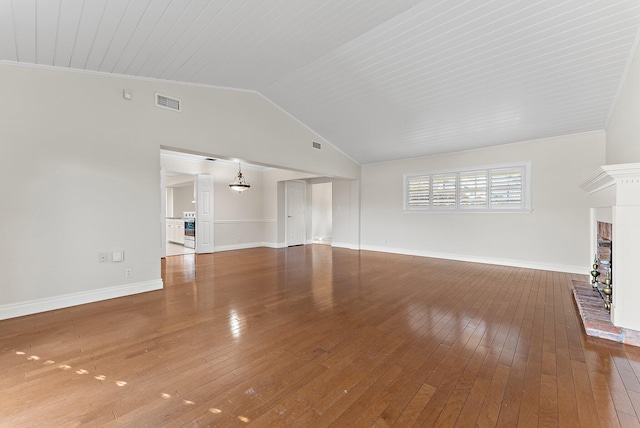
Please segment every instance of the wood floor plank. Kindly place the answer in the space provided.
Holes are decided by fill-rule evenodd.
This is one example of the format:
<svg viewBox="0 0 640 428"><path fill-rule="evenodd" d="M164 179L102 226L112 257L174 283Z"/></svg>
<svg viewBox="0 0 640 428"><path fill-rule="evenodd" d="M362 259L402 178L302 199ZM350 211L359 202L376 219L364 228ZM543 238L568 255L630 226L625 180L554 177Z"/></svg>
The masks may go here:
<svg viewBox="0 0 640 428"><path fill-rule="evenodd" d="M571 291L571 279L588 279L581 275L309 245L282 249L261 248L167 258L161 263L165 289L0 322L0 425L14 427L51 426L113 427L282 426L342 427L469 426L640 427L640 349L585 336Z"/></svg>
<svg viewBox="0 0 640 428"><path fill-rule="evenodd" d="M640 428L640 423L636 417L623 413L619 412L618 415L619 420L621 428Z"/></svg>
<svg viewBox="0 0 640 428"><path fill-rule="evenodd" d="M514 360L510 368L509 374L503 396L501 408L498 419L499 426L517 426L523 390L524 390L524 382L527 362L525 358L519 358Z"/></svg>
<svg viewBox="0 0 640 428"><path fill-rule="evenodd" d="M442 359L448 350L446 346L439 345L425 358L419 354L414 357L399 375L396 381L390 385L389 390L395 392L379 419L383 419L388 425L394 425L396 421L403 413L405 408L422 387L427 376L437 365Z"/></svg>
<svg viewBox="0 0 640 428"><path fill-rule="evenodd" d="M522 396L518 418L518 427L538 427L542 352L542 342L543 338L540 333L543 314L539 311L535 311L538 297L540 290L541 272L536 272L531 278L532 290L528 297L523 324L523 328L519 345L520 352L516 352L516 358L526 358L526 366ZM526 344L520 347L521 342Z"/></svg>
<svg viewBox="0 0 640 428"><path fill-rule="evenodd" d="M574 427L579 426L578 407L576 400L575 384L568 350L557 353L557 377L558 415L559 426Z"/></svg>
<svg viewBox="0 0 640 428"><path fill-rule="evenodd" d="M441 414L450 398L458 381L468 364L468 360L462 357L458 356L454 358L454 362L449 366L447 375L438 386L436 390L415 423L419 426L435 426L437 420ZM443 418L448 419L449 415L445 415Z"/></svg>
<svg viewBox="0 0 640 428"><path fill-rule="evenodd" d="M498 359L496 354L491 355L488 347L478 347L485 356L483 363L475 379L458 417L456 423L460 426L471 426L475 425L478 415L481 410L493 376Z"/></svg>
<svg viewBox="0 0 640 428"><path fill-rule="evenodd" d="M573 361L572 366L573 375L576 394L576 400L578 407L578 418L581 426L591 426L595 427L600 426L599 418L596 409L596 405L587 370L584 363Z"/></svg>
<svg viewBox="0 0 640 428"><path fill-rule="evenodd" d="M628 391L611 355L611 348L596 351L591 349L584 351L585 359L590 375L597 380L602 379L606 381L606 384L601 384L599 389L600 391L607 390L611 398L611 402L617 411L632 415L636 414L630 395L633 391ZM607 403L610 401L606 401L602 403Z"/></svg>
<svg viewBox="0 0 640 428"><path fill-rule="evenodd" d="M366 388L364 393L342 413L336 414L332 425L338 427L343 425L341 419L345 418L349 420L355 420L354 425L365 426L369 426L376 421L388 403L383 400L378 400L378 398L393 380L399 375L402 370L400 366L394 364L388 368L384 365L380 365L377 370L372 371L369 376L361 382L362 386ZM372 407L371 403L376 403Z"/></svg>
<svg viewBox="0 0 640 428"><path fill-rule="evenodd" d="M494 374L491 380L483 405L477 420L477 426L482 427L489 427L496 426L499 415L502 405L503 396L510 370L507 366L497 365Z"/></svg>
<svg viewBox="0 0 640 428"><path fill-rule="evenodd" d="M465 370L457 383L444 408L435 423L435 426L453 426L458 418L463 407L472 389L474 383L482 366L484 360L488 352L488 348L478 347L466 366ZM460 358L465 358L461 353Z"/></svg>
<svg viewBox="0 0 640 428"><path fill-rule="evenodd" d="M424 384L413 397L397 421L395 425L400 426L413 426L414 424L433 395L437 388L427 384Z"/></svg>
<svg viewBox="0 0 640 428"><path fill-rule="evenodd" d="M556 376L544 374L541 375L540 390L540 400L538 421L541 426L554 426L559 425L558 406L558 388Z"/></svg>

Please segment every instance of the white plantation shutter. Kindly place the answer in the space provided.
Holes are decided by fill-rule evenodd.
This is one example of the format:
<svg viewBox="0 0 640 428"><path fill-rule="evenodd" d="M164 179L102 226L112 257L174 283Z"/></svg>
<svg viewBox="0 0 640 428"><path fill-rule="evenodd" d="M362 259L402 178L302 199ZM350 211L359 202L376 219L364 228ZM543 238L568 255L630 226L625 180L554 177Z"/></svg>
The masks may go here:
<svg viewBox="0 0 640 428"><path fill-rule="evenodd" d="M516 163L487 166L466 170L456 170L442 171L404 176L404 211L427 211L454 212L458 211L471 212L531 212L530 170L531 162L520 162Z"/></svg>
<svg viewBox="0 0 640 428"><path fill-rule="evenodd" d="M490 199L492 208L521 208L523 205L523 168L510 168L506 169L492 170L490 174L491 191L491 195Z"/></svg>
<svg viewBox="0 0 640 428"><path fill-rule="evenodd" d="M456 186L456 173L452 174L448 174L432 175L432 207L456 207L456 195L457 191Z"/></svg>
<svg viewBox="0 0 640 428"><path fill-rule="evenodd" d="M459 173L459 203L460 207L467 207L480 208L487 207L487 171L475 171L473 172L463 172Z"/></svg>
<svg viewBox="0 0 640 428"><path fill-rule="evenodd" d="M421 176L409 177L407 182L408 192L408 208L429 207L430 205L430 176Z"/></svg>

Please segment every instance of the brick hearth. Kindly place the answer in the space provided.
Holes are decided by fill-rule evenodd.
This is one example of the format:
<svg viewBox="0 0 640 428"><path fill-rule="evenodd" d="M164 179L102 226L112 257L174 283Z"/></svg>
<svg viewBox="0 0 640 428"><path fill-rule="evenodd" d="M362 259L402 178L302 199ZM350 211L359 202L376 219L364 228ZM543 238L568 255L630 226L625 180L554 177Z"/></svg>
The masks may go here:
<svg viewBox="0 0 640 428"><path fill-rule="evenodd" d="M590 283L573 280L573 293L587 335L606 339L635 346L640 346L640 332L633 330L614 326L610 319L610 315L604 307L603 299L600 296L592 287Z"/></svg>

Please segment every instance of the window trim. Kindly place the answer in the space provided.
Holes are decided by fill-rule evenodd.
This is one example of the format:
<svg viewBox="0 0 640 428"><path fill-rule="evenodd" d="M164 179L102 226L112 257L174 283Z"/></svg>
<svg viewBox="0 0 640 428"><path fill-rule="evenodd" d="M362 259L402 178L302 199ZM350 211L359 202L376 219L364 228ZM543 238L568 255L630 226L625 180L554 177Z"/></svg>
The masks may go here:
<svg viewBox="0 0 640 428"><path fill-rule="evenodd" d="M437 213L529 213L532 211L531 198L531 161L522 161L509 163L474 166L466 168L461 168L429 171L416 173L408 173L403 175L403 211L406 213ZM491 171L508 169L510 168L522 170L522 203L515 207L503 206L492 206L491 201ZM471 173L480 173L486 172L487 181L486 188L486 203L481 207L460 205L460 174ZM432 177L435 175L445 175L448 174L456 174L455 195L455 206L433 206L433 198ZM429 177L430 182L429 187L429 206L409 207L409 180L417 177Z"/></svg>

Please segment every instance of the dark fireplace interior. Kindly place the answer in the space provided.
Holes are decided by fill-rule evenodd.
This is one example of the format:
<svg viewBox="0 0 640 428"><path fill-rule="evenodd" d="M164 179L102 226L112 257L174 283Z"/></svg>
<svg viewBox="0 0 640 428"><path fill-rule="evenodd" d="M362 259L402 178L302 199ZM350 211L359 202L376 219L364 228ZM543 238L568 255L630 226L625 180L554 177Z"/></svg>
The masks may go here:
<svg viewBox="0 0 640 428"><path fill-rule="evenodd" d="M612 224L598 221L597 224L597 252L596 256L598 265L598 270L601 274L597 277L600 284L604 284L605 277L608 269L612 267Z"/></svg>

